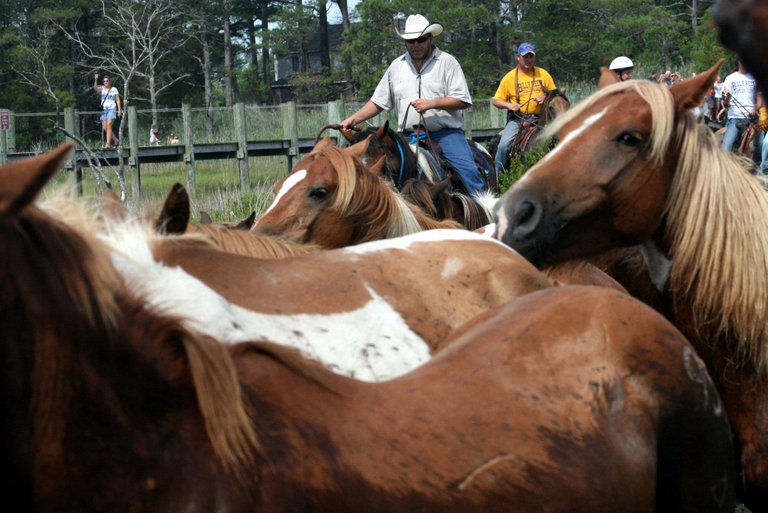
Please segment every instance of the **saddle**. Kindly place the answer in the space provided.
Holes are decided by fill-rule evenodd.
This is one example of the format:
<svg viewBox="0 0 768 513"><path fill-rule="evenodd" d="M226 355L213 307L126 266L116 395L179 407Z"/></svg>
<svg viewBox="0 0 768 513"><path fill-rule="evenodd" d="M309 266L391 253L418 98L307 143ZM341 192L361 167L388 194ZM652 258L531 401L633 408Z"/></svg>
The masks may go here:
<svg viewBox="0 0 768 513"><path fill-rule="evenodd" d="M527 151L529 146L535 135L540 130L539 118L537 117L530 119L521 120L520 128L513 142L510 153L511 155L517 153L522 155Z"/></svg>
<svg viewBox="0 0 768 513"><path fill-rule="evenodd" d="M466 192L466 188L459 174L445 157L440 145L429 137L428 133L423 126L414 127L411 141L412 147L417 147L424 150L424 155L430 163L432 168L440 179L448 177L452 185L451 189ZM473 144L469 144L473 159L480 176L487 187L493 185L495 188L495 183L489 184L489 176L494 170L491 164L483 158Z"/></svg>

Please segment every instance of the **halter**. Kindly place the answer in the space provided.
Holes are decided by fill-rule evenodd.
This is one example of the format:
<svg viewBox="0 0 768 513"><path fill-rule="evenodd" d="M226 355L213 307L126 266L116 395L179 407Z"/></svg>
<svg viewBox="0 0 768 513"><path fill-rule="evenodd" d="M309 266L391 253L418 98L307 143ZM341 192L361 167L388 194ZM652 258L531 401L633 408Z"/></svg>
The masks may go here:
<svg viewBox="0 0 768 513"><path fill-rule="evenodd" d="M394 138L396 147L397 147L400 157L400 167L397 181L396 185L399 190L402 186L402 183L404 171L405 157L402 147L398 138Z"/></svg>

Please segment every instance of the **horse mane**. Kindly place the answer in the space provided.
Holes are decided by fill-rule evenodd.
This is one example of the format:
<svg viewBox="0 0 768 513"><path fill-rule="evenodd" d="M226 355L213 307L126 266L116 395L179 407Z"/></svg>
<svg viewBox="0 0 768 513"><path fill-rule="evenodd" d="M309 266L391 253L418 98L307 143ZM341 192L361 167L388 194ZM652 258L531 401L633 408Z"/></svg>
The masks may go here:
<svg viewBox="0 0 768 513"><path fill-rule="evenodd" d="M458 192L449 190L450 184L450 177L434 183L424 180L410 179L403 184L402 195L421 208L426 214L435 219L449 219L457 222L467 229L474 230L490 223L493 219L492 206L496 199L492 193L485 193L485 196L471 196Z"/></svg>
<svg viewBox="0 0 768 513"><path fill-rule="evenodd" d="M647 151L648 159L658 166L664 160L672 141L681 141L677 167L666 206L666 231L673 257L670 278L670 291L686 299L692 304L693 323L702 334L734 341L726 348L738 363L750 362L761 375L768 371L768 237L764 234L768 222L768 198L760 180L750 174L745 161L722 149L710 131L704 129L688 114L676 117L673 98L668 88L643 80L635 80L610 85L557 118L547 128L548 134L553 135L566 123L607 96L633 89L653 108L652 130Z"/></svg>
<svg viewBox="0 0 768 513"><path fill-rule="evenodd" d="M739 362L751 362L761 375L768 370L768 238L764 232L768 222L768 197L760 181L748 172L748 163L723 150L709 130L704 130L689 116L684 116L674 135L681 140L681 153L667 205L667 226L673 258L670 278L672 289L692 299L695 324L736 341L731 349Z"/></svg>
<svg viewBox="0 0 768 513"><path fill-rule="evenodd" d="M58 196L36 208L27 209L24 223L13 223L24 227L26 234L2 240L29 241L23 248L14 248L9 259L13 269L14 292L26 294L31 290L33 296L24 300L22 304L37 305L27 322L37 327L35 369L32 374L36 391L34 400L37 416L43 423L39 431L52 438L61 435L60 414L65 405L69 388L63 373L67 368L89 379L90 373L82 368L82 363L72 351L64 352L61 347L79 347L82 352L97 358L106 349L84 345L95 342L94 331L100 344L111 344L116 351L120 344L131 344L126 333L133 330L133 339L158 341L148 349L177 360L180 354L187 363L201 415L214 451L226 469L245 487L250 487L254 477L253 451L259 448L258 438L252 428L232 360L225 346L205 337L194 334L183 328L179 319L146 307L146 301L133 292L112 263L112 252L105 233L126 229L143 231L150 237L158 237L149 221L105 218L82 202ZM167 369L177 365L166 361L162 368ZM68 344L55 343L68 336ZM67 330L58 329L63 323L69 326ZM9 223L0 223L4 230Z"/></svg>
<svg viewBox="0 0 768 513"><path fill-rule="evenodd" d="M354 219L360 242L396 237L434 228L457 228L462 227L457 223L449 220L441 221L434 220L414 205L410 203L386 180L365 168L361 162L348 153L335 146L330 145L313 152L327 158L338 174L338 188L329 208L336 211L342 216Z"/></svg>
<svg viewBox="0 0 768 513"><path fill-rule="evenodd" d="M201 241L207 242L211 246L226 252L245 256L261 258L281 258L289 256L304 255L320 249L318 246L290 241L276 236L257 235L248 231L211 224L190 224L187 230L187 234L193 234L199 237Z"/></svg>

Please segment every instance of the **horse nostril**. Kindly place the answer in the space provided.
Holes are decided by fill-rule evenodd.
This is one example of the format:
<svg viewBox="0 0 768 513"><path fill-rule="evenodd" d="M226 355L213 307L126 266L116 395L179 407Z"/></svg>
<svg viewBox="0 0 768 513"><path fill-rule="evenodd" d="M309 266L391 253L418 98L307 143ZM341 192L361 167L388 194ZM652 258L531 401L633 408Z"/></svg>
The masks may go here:
<svg viewBox="0 0 768 513"><path fill-rule="evenodd" d="M527 237L536 230L542 217L542 209L538 203L530 200L524 200L519 203L513 214L510 225L514 235L517 238L523 238Z"/></svg>

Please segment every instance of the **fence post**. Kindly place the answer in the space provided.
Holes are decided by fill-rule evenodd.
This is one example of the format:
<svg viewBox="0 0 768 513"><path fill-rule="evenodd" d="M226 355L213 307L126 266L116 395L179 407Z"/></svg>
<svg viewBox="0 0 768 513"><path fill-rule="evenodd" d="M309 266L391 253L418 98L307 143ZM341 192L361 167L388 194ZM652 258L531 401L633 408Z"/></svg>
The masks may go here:
<svg viewBox="0 0 768 513"><path fill-rule="evenodd" d="M0 130L0 165L5 165L8 161L8 155L7 134L7 130Z"/></svg>
<svg viewBox="0 0 768 513"><path fill-rule="evenodd" d="M137 111L135 106L129 104L128 109L128 128L129 150L129 165L133 170L133 177L132 182L133 188L133 192L136 198L141 198L141 183L140 170L139 147L139 135L137 115Z"/></svg>
<svg viewBox="0 0 768 513"><path fill-rule="evenodd" d="M491 114L489 118L490 128L503 128L505 123L503 118L505 111L494 106L493 101L493 97L488 100L489 104L489 109Z"/></svg>
<svg viewBox="0 0 768 513"><path fill-rule="evenodd" d="M287 170L289 174L293 166L292 161L294 156L299 156L298 139L298 129L296 103L292 101L281 104L281 114L283 129L283 138L290 141L290 146L287 157Z"/></svg>
<svg viewBox="0 0 768 513"><path fill-rule="evenodd" d="M471 107L464 110L463 113L463 124L465 136L468 140L472 138L473 111Z"/></svg>
<svg viewBox="0 0 768 513"><path fill-rule="evenodd" d="M328 102L328 124L339 124L345 119L344 103L342 100L336 100ZM347 140L338 132L337 139L338 146L343 147L347 146Z"/></svg>
<svg viewBox="0 0 768 513"><path fill-rule="evenodd" d="M195 170L194 147L192 124L191 104L182 104L183 131L184 135L184 160L187 164L188 182L188 187L190 194L194 194L196 191L196 179Z"/></svg>
<svg viewBox="0 0 768 513"><path fill-rule="evenodd" d="M71 168L75 190L78 196L82 196L83 194L82 171L78 165L76 150L71 152L71 157L66 167ZM74 107L64 107L64 127L66 131L79 138L79 129L76 121L77 117Z"/></svg>
<svg viewBox="0 0 768 513"><path fill-rule="evenodd" d="M15 153L17 150L16 146L15 131L15 116L13 111L9 111L9 128L6 135L7 137L7 149L9 153Z"/></svg>
<svg viewBox="0 0 768 513"><path fill-rule="evenodd" d="M237 138L237 143L238 147L237 154L237 163L241 190L248 190L250 187L249 168L246 127L246 119L245 106L242 102L234 105L233 113L234 131Z"/></svg>

